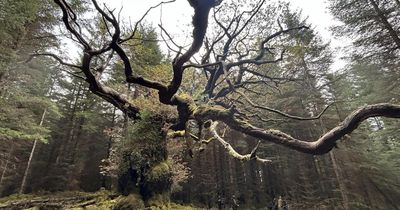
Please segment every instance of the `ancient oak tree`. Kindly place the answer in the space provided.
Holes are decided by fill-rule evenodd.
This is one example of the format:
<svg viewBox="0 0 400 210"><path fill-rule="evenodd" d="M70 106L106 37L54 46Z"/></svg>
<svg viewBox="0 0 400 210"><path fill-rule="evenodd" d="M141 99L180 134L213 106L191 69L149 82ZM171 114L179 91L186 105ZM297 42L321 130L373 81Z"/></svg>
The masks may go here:
<svg viewBox="0 0 400 210"><path fill-rule="evenodd" d="M60 8L61 19L71 37L82 49L80 62L70 63L54 53L40 52L33 56L49 56L59 61L63 65L79 71L69 72L86 81L89 86L90 91L116 107L131 118L139 118L138 114L143 108L131 103L128 96L105 85L103 73L112 63L122 63L126 83L158 92L158 101L162 104L176 107L177 116L167 120L169 132L174 136L186 135L205 143L217 139L230 154L239 159L256 159L263 162L269 162L257 156L255 148L249 155L240 155L221 136L216 126L218 122L230 128L256 138L262 142L272 142L304 153L315 154L325 154L334 148L338 140L355 130L359 124L368 118L380 116L400 119L400 105L384 103L364 106L350 114L336 127L327 132L316 140L307 139L300 140L278 130L258 128L257 120L261 120L260 116L254 117L254 110L262 111L264 115L274 114L292 120L317 120L328 107L310 117L295 116L280 109L266 106L247 96L247 92L255 91L253 87L262 85L269 86L297 80L293 75L274 74L273 69L261 71L259 69L268 69L268 65L285 62L286 47L279 44L279 40L290 34L301 34L310 27L303 25L288 24L278 18L274 20L265 20L266 0L249 3L238 1L242 6L233 7L232 3L219 0L187 0L193 12L192 21L191 44L183 48L168 34L168 30L159 24L163 40L175 55L170 64L171 79L166 83L139 75L132 66L133 61L127 54L125 46L131 40L137 38L140 23L152 8L171 2L163 2L149 9L140 20L129 29L122 26L118 12L100 4L95 0L90 2L106 28L106 37L102 40L96 36L90 36L84 22L76 14L68 0L53 0ZM183 93L181 89L186 71L195 71L204 80L200 98L189 92ZM188 133L187 126L192 120L198 128L199 134ZM209 130L212 135L210 139L205 140L201 132ZM269 27L273 23L277 27Z"/></svg>

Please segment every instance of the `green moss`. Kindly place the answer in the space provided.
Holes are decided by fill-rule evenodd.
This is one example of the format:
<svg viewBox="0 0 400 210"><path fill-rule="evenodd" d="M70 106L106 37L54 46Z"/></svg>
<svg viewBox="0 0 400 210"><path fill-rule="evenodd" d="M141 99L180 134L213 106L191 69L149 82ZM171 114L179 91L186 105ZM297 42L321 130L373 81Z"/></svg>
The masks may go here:
<svg viewBox="0 0 400 210"><path fill-rule="evenodd" d="M177 209L182 210L197 210L200 208L196 208L191 206L186 206L174 203L171 203L170 205L170 209L174 209L179 210Z"/></svg>
<svg viewBox="0 0 400 210"><path fill-rule="evenodd" d="M153 167L149 173L148 172L147 177L148 181L152 181L155 182L163 180L170 177L171 175L171 168L169 162L165 161L164 161Z"/></svg>
<svg viewBox="0 0 400 210"><path fill-rule="evenodd" d="M168 201L170 200L160 200L160 199L155 202L149 203L150 204L148 208L146 209L153 210L199 210L204 208L202 208L195 207L184 205L178 204L171 202Z"/></svg>
<svg viewBox="0 0 400 210"><path fill-rule="evenodd" d="M11 202L21 200L25 200L32 199L36 197L37 197L37 196L29 194L14 194L10 195L6 197L0 198L0 203L2 204Z"/></svg>
<svg viewBox="0 0 400 210"><path fill-rule="evenodd" d="M145 209L145 206L141 197L140 196L140 195L135 194L131 194L127 196L120 196L120 197L116 199L116 202L112 209L117 210L124 210L141 209Z"/></svg>
<svg viewBox="0 0 400 210"><path fill-rule="evenodd" d="M67 210L108 210L112 209L117 210L129 210L133 209L138 210L144 209L153 210L199 210L204 208L188 206L174 203L170 201L170 196L169 192L160 193L153 196L147 201L145 206L142 197L138 194L131 194L127 196L119 196L115 199L115 195L108 191L104 190L101 190L94 193L76 192L62 192L53 194L45 195L39 195L41 196L27 194L21 195L13 195L0 199L0 203L7 201L8 202L12 202L24 200L30 200L52 198L64 198L80 196L87 196L93 199L84 201L77 203L64 203L67 205L62 209ZM164 170L161 168L169 168L169 163L163 163L158 165L156 170ZM35 210L40 208L34 207L28 209ZM89 205L84 205L88 203L94 203Z"/></svg>
<svg viewBox="0 0 400 210"><path fill-rule="evenodd" d="M148 201L148 200L154 198L152 197L157 196L160 194L165 194L165 193L169 194L172 182L172 173L171 169L170 164L168 161L164 161L160 163L159 163L151 168L145 175L145 179L143 184L141 193L143 196L144 200Z"/></svg>
<svg viewBox="0 0 400 210"><path fill-rule="evenodd" d="M164 210L171 209L169 204L170 202L170 197L169 193L160 193L162 194L157 194L152 197L152 198L147 201L147 207L148 205L150 209L159 210Z"/></svg>
<svg viewBox="0 0 400 210"><path fill-rule="evenodd" d="M211 106L213 107L207 106L199 106L193 114L193 116L197 119L201 121L204 120L219 118L221 118L219 117L225 118L230 116L230 111L220 106Z"/></svg>
<svg viewBox="0 0 400 210"><path fill-rule="evenodd" d="M176 96L175 96L176 98L179 102L189 104L194 103L194 101L192 97L189 95L184 93Z"/></svg>
<svg viewBox="0 0 400 210"><path fill-rule="evenodd" d="M190 95L186 94L180 94L179 96L175 96L176 98L180 103L185 104L187 105L190 112L193 113L198 109L196 108L198 108L193 99Z"/></svg>
<svg viewBox="0 0 400 210"><path fill-rule="evenodd" d="M116 199L112 199L117 195L109 191L105 190L100 190L94 193L82 192L68 191L64 192L52 193L43 192L40 195L26 194L19 195L17 194L6 197L0 199L0 207L10 205L10 203L19 202L25 202L28 204L25 206L31 206L30 201L35 200L59 200L56 202L63 202L64 208L62 209L69 210L79 210L84 209L103 210L107 210L112 209L115 204L117 203ZM69 200L69 198L75 198L80 197L87 198L80 201ZM36 209L33 207L29 209ZM64 201L61 199L67 199ZM43 209L47 209L44 206ZM81 207L84 206L85 208Z"/></svg>
<svg viewBox="0 0 400 210"><path fill-rule="evenodd" d="M184 137L185 135L185 130L180 130L178 131L170 132L167 134L167 138L171 138Z"/></svg>
<svg viewBox="0 0 400 210"><path fill-rule="evenodd" d="M274 135L282 137L288 139L292 139L294 138L289 135L279 130L271 129L269 129L268 132Z"/></svg>
<svg viewBox="0 0 400 210"><path fill-rule="evenodd" d="M23 210L40 210L40 208L38 207L34 207L25 209Z"/></svg>

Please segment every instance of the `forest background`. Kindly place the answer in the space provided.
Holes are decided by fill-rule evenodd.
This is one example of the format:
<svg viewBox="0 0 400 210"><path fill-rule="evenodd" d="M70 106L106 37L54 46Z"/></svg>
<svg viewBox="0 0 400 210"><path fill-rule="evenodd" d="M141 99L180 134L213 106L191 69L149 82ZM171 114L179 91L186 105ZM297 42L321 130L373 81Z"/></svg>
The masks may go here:
<svg viewBox="0 0 400 210"><path fill-rule="evenodd" d="M183 132L172 132L165 127L180 118L175 107L160 103L157 92L136 84L126 83L125 64L112 53L94 60L95 66L90 70L99 75L98 81L126 96L130 104L119 106L94 93L86 73L76 69L82 53L69 57L84 42L64 27L60 2L71 7L70 19L94 48L100 48L108 43L113 32L112 25L99 11L117 15L119 10L97 9L91 1L1 0L0 5L0 185L0 196L26 193L47 195L51 192L74 191L94 192L106 190L124 195L138 195L145 206L163 206L166 201L206 208L228 208L237 204L244 209L259 209L274 205L278 199L294 209L399 209L400 183L400 146L398 134L399 120L375 116L365 121L353 133L346 135L325 155L310 155L270 142L262 141L231 128L222 123L209 132L204 131L197 121L187 121ZM344 50L347 64L336 71L332 71L334 49L314 29L300 11L293 11L287 2L245 1L221 1L212 9L203 49L189 61L178 93L189 95L197 105L225 105L234 102L238 108L237 114L260 127L286 133L297 139L317 139L336 126L355 110L368 104L386 103L399 104L400 71L399 67L400 31L399 14L400 3L396 0L376 0L362 1L328 0L330 13L343 24L331 28L335 36L352 40L352 45ZM136 74L167 84L174 77L170 66L183 52L191 50L187 45L178 43L163 24L157 25L120 20L123 35L133 35L122 46ZM237 65L237 73L222 72L209 89L211 73L201 61L208 54L210 62L225 56L227 61L232 62L257 54L257 46L267 37L271 37L263 55L266 62L255 65ZM190 45L192 28L189 24L180 34L185 34ZM133 107L142 107L135 115L128 111ZM229 37L243 27L231 42ZM231 144L236 156L224 143ZM168 11L163 9L163 16L168 15ZM162 3L159 7L175 3ZM230 54L224 53L227 45ZM275 32L283 32L273 38Z"/></svg>

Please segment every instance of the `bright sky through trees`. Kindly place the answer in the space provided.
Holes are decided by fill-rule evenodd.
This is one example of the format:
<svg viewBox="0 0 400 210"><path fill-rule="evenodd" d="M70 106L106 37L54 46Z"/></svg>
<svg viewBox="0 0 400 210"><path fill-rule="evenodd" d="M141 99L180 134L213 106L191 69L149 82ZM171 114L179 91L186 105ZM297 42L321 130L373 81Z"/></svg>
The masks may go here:
<svg viewBox="0 0 400 210"><path fill-rule="evenodd" d="M180 40L183 45L189 44L192 40L186 35L191 33L191 17L192 13L191 8L186 0L176 0L175 2L163 5L162 7L154 9L147 15L145 19L147 23L157 26L161 21L164 28L172 35L174 39ZM332 48L343 48L349 41L336 39L328 29L335 24L339 24L339 22L334 20L327 8L327 3L323 0L310 0L306 1L302 0L284 0L291 3L293 9L298 9L302 11L304 17L308 17L308 21L321 35L325 41L330 41ZM144 1L134 0L118 0L120 1L102 0L109 6L118 10L123 5L121 13L122 19L134 23L141 18L144 13L152 6L154 6L161 2L160 0L148 0ZM339 58L343 56L343 49L336 52L335 62L333 65L333 70L339 70L345 63Z"/></svg>

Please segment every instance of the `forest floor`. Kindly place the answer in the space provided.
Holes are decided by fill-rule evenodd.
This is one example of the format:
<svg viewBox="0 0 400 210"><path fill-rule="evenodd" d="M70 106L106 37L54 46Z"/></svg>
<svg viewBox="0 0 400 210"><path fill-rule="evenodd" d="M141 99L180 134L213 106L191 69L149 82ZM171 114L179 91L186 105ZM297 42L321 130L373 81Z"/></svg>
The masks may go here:
<svg viewBox="0 0 400 210"><path fill-rule="evenodd" d="M0 199L0 209L14 210L60 210L109 210L116 209L120 210L125 209L127 210L132 209L165 210L169 209L190 210L201 210L201 208L186 206L170 202L166 203L159 203L146 207L139 195L133 194L126 196L124 196L104 190L101 190L93 193L81 192L61 192L57 193L27 194L17 194L8 196Z"/></svg>

